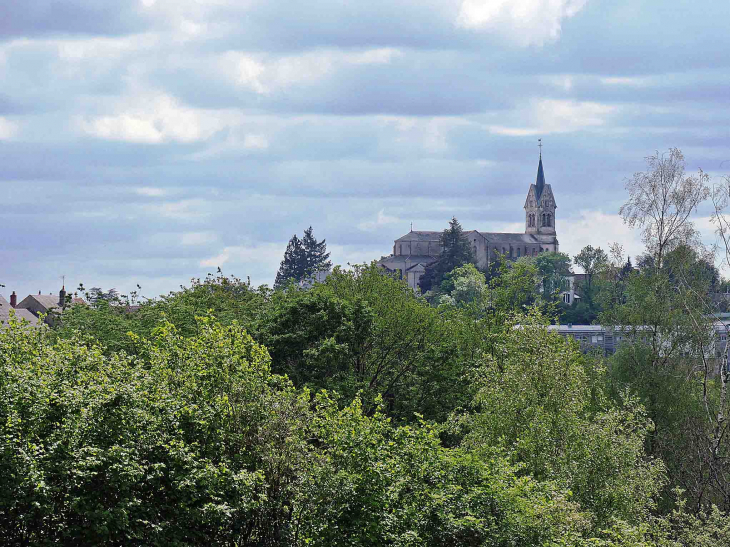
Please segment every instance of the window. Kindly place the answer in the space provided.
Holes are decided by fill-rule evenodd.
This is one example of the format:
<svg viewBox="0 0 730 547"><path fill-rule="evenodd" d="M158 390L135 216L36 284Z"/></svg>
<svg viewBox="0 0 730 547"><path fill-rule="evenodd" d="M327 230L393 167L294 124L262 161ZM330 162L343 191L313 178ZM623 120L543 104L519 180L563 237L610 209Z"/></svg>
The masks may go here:
<svg viewBox="0 0 730 547"><path fill-rule="evenodd" d="M551 226L551 214L548 213L546 219L547 217L547 226Z"/></svg>
<svg viewBox="0 0 730 547"><path fill-rule="evenodd" d="M403 244L401 244L403 243L399 244L399 254L402 255L403 253Z"/></svg>
<svg viewBox="0 0 730 547"><path fill-rule="evenodd" d="M513 249L511 245L509 248L509 257L511 258L513 255Z"/></svg>
<svg viewBox="0 0 730 547"><path fill-rule="evenodd" d="M570 293L567 293L567 292L563 294L563 302L566 304L570 304L571 302L571 297Z"/></svg>
<svg viewBox="0 0 730 547"><path fill-rule="evenodd" d="M520 257L521 255L521 248L517 248L517 257Z"/></svg>

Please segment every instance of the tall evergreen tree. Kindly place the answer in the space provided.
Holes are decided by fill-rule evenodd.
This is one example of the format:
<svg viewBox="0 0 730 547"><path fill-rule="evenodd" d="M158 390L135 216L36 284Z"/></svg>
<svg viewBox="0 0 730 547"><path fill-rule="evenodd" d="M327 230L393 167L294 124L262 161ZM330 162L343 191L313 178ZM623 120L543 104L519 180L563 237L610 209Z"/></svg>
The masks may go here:
<svg viewBox="0 0 730 547"><path fill-rule="evenodd" d="M290 239L274 283L274 288L280 288L286 285L291 280L300 281L306 276L306 252L302 242L295 233Z"/></svg>
<svg viewBox="0 0 730 547"><path fill-rule="evenodd" d="M304 232L303 238L299 239L296 234L290 239L274 283L274 288L280 288L286 285L289 280L301 281L317 272L330 270L333 264L329 260L330 253L326 251L326 240L318 242L313 233L313 229L310 225Z"/></svg>
<svg viewBox="0 0 730 547"><path fill-rule="evenodd" d="M449 223L449 228L445 229L440 237L440 243L442 250L439 260L435 263L426 268L420 282L420 287L423 292L427 291L434 287L438 287L446 274L450 272L454 269L468 263L475 264L476 260L470 244L457 218L453 217Z"/></svg>
<svg viewBox="0 0 730 547"><path fill-rule="evenodd" d="M305 256L305 271L306 275L311 275L317 272L330 270L332 266L332 262L328 260L330 255L326 249L326 239L318 242L313 235L313 229L311 226L303 232L302 244Z"/></svg>

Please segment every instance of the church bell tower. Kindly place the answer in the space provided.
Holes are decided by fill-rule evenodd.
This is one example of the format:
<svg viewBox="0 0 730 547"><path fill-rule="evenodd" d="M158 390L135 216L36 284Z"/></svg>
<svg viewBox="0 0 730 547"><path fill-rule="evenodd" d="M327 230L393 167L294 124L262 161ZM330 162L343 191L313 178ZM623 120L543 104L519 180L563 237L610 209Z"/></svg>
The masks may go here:
<svg viewBox="0 0 730 547"><path fill-rule="evenodd" d="M555 235L555 211L557 207L550 185L545 183L544 173L541 155L540 153L536 182L530 186L524 207L525 211L525 233L530 234L534 234Z"/></svg>

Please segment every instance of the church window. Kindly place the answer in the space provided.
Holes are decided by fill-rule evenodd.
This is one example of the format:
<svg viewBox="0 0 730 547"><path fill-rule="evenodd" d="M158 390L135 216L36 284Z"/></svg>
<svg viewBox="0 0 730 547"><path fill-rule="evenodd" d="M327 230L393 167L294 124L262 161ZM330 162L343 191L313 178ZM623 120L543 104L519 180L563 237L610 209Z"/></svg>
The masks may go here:
<svg viewBox="0 0 730 547"><path fill-rule="evenodd" d="M503 255L506 254L506 249L504 246L502 249L502 253Z"/></svg>
<svg viewBox="0 0 730 547"><path fill-rule="evenodd" d="M521 255L521 248L517 248L517 257L520 257Z"/></svg>
<svg viewBox="0 0 730 547"><path fill-rule="evenodd" d="M509 248L509 253L510 259L513 255L513 249L511 245Z"/></svg>
<svg viewBox="0 0 730 547"><path fill-rule="evenodd" d="M403 243L399 244L399 254L402 255L403 253L403 244L401 244Z"/></svg>
<svg viewBox="0 0 730 547"><path fill-rule="evenodd" d="M547 226L551 226L551 214L548 213L547 216Z"/></svg>

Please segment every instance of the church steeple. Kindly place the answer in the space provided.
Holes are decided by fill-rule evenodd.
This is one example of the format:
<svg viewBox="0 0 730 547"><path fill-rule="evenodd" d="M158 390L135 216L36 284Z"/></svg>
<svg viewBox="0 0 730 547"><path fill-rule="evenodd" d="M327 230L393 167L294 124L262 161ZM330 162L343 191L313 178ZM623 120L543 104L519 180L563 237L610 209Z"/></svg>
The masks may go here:
<svg viewBox="0 0 730 547"><path fill-rule="evenodd" d="M541 153L540 154L539 162L536 181L535 187L536 185L536 197L539 202L542 195L545 185L545 181Z"/></svg>
<svg viewBox="0 0 730 547"><path fill-rule="evenodd" d="M545 183L545 178L541 154L541 149L537 173L536 182L530 186L524 208L526 212L525 221L525 233L530 234L551 235L555 235L555 211L557 207L550 185ZM540 138L539 143L540 149L542 146Z"/></svg>

